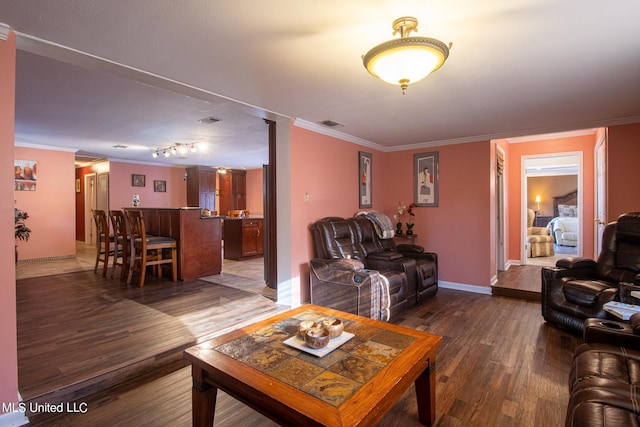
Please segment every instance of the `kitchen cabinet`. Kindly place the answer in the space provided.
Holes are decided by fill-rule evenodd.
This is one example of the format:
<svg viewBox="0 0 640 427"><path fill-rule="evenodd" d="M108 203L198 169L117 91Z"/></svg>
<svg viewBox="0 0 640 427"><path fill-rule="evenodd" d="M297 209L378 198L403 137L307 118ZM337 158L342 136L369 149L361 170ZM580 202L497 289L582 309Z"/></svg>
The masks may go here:
<svg viewBox="0 0 640 427"><path fill-rule="evenodd" d="M235 210L246 210L246 170L230 170L225 174L221 174L219 177L220 190L219 188L219 214L223 216L227 215L228 211Z"/></svg>
<svg viewBox="0 0 640 427"><path fill-rule="evenodd" d="M217 171L215 168L198 166L194 167L186 168L187 190L187 205L190 207L196 207L205 208L211 211L216 211L216 179Z"/></svg>
<svg viewBox="0 0 640 427"><path fill-rule="evenodd" d="M240 260L253 257L262 256L264 253L264 241L263 218L226 218L224 221L224 258L232 260Z"/></svg>

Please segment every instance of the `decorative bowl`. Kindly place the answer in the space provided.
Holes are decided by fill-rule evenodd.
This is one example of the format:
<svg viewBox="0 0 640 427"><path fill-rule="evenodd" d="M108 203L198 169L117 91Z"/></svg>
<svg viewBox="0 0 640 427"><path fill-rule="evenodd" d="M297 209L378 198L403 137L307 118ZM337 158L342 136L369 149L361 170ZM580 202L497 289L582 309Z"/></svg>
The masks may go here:
<svg viewBox="0 0 640 427"><path fill-rule="evenodd" d="M306 330L305 335L305 342L308 347L316 349L326 347L330 340L329 331L321 327L313 327Z"/></svg>
<svg viewBox="0 0 640 427"><path fill-rule="evenodd" d="M300 338L304 339L305 338L305 334L308 329L321 326L316 322L311 320L304 320L306 321L302 321L299 325L298 333L300 337Z"/></svg>
<svg viewBox="0 0 640 427"><path fill-rule="evenodd" d="M322 327L328 331L330 338L335 338L340 336L344 330L344 326L343 322L339 319L330 317L322 321Z"/></svg>

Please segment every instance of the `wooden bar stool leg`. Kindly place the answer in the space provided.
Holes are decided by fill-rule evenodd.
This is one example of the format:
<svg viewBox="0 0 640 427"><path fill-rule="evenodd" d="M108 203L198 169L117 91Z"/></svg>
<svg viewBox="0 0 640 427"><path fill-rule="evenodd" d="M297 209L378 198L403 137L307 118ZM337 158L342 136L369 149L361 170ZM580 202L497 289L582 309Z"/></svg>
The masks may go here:
<svg viewBox="0 0 640 427"><path fill-rule="evenodd" d="M139 286L141 289L144 285L144 281L146 273L147 253L143 250L140 255L140 279Z"/></svg>
<svg viewBox="0 0 640 427"><path fill-rule="evenodd" d="M171 249L172 263L172 278L175 283L177 280L177 251L176 247L172 247Z"/></svg>

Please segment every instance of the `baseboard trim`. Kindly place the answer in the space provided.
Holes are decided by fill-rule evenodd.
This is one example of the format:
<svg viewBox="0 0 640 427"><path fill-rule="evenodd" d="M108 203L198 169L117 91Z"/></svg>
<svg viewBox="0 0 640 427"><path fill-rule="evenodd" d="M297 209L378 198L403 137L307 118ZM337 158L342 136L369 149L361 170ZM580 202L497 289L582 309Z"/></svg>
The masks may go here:
<svg viewBox="0 0 640 427"><path fill-rule="evenodd" d="M520 260L509 260L506 265L505 267L505 271L509 269L512 266L520 266L521 264Z"/></svg>
<svg viewBox="0 0 640 427"><path fill-rule="evenodd" d="M53 261L60 260L76 259L78 257L74 254L71 255L47 257L30 259L18 260L18 264L25 264L43 262Z"/></svg>
<svg viewBox="0 0 640 427"><path fill-rule="evenodd" d="M441 288L459 290L463 291L488 295L492 295L491 289L490 287L486 287L474 285L462 284L454 282L443 281L439 280L438 283L438 287Z"/></svg>

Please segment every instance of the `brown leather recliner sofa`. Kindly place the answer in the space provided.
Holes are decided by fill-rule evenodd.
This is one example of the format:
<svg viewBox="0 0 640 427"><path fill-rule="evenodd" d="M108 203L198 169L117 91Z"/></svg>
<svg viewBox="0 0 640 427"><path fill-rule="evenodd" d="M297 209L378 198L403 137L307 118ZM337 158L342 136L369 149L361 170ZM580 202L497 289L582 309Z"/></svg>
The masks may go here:
<svg viewBox="0 0 640 427"><path fill-rule="evenodd" d="M558 260L555 267L542 267L542 315L546 321L578 334L582 334L585 320L589 318L607 318L603 306L608 301L619 300L618 285L623 282L640 282L640 212L622 214L618 220L607 225L603 234L602 249L597 261L585 258L571 257Z"/></svg>
<svg viewBox="0 0 640 427"><path fill-rule="evenodd" d="M314 244L315 257L310 262L311 290L311 303L321 305L368 317L384 320L390 320L409 307L437 293L437 254L424 252L422 247L415 245L395 245L392 239L381 239L371 221L361 215L353 218L329 217L318 220L310 227Z"/></svg>
<svg viewBox="0 0 640 427"><path fill-rule="evenodd" d="M567 427L615 427L638 426L640 418L640 406L637 401L640 394L640 313L633 315L628 323L591 318L586 320L584 330L584 342L574 352L569 381L570 396L565 423Z"/></svg>

